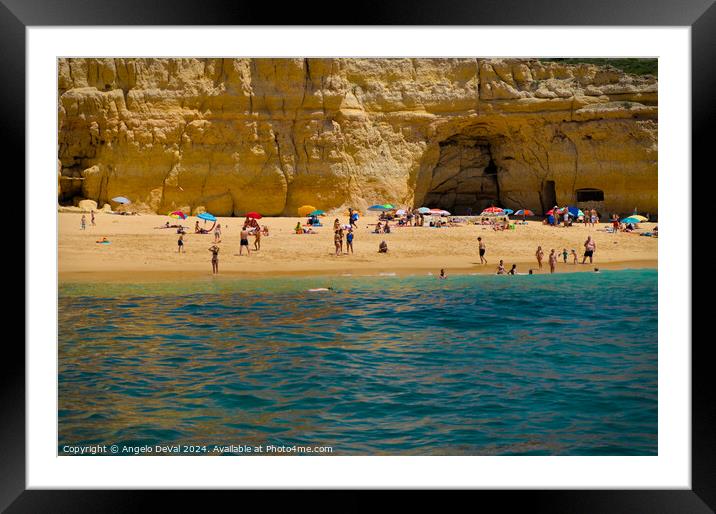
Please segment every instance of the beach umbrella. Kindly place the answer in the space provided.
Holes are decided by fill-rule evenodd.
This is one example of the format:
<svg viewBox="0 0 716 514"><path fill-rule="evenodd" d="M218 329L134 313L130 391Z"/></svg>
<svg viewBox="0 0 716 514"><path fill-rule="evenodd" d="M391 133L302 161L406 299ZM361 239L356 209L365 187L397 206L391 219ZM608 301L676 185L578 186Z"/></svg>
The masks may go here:
<svg viewBox="0 0 716 514"><path fill-rule="evenodd" d="M630 216L621 220L622 223L633 224L639 223L642 220L640 220L634 216Z"/></svg>
<svg viewBox="0 0 716 514"><path fill-rule="evenodd" d="M396 208L392 205L393 204L387 203L382 205L384 206L383 207L388 210L392 210Z"/></svg>
<svg viewBox="0 0 716 514"><path fill-rule="evenodd" d="M172 218L185 220L187 217L187 216L184 212L180 211L174 211L168 214Z"/></svg>
<svg viewBox="0 0 716 514"><path fill-rule="evenodd" d="M430 213L431 209L426 207L422 207L418 209L418 213L422 214L426 214Z"/></svg>
<svg viewBox="0 0 716 514"><path fill-rule="evenodd" d="M302 217L305 216L309 215L311 212L316 210L316 207L315 207L311 205L303 205L297 209L298 216Z"/></svg>
<svg viewBox="0 0 716 514"><path fill-rule="evenodd" d="M632 215L628 217L640 220L641 222L648 221L648 218L645 217L640 215Z"/></svg>
<svg viewBox="0 0 716 514"><path fill-rule="evenodd" d="M569 206L571 207L568 207L569 214L573 216L574 217L584 216L584 213L578 208L574 206Z"/></svg>
<svg viewBox="0 0 716 514"><path fill-rule="evenodd" d="M388 208L383 205L381 205L375 204L377 205L370 206L368 209L368 210L373 211L382 211L380 212L391 210L391 208Z"/></svg>
<svg viewBox="0 0 716 514"><path fill-rule="evenodd" d="M504 214L504 210L501 208L493 206L487 208L482 211L481 215L492 214Z"/></svg>
<svg viewBox="0 0 716 514"><path fill-rule="evenodd" d="M405 209L400 209L396 211L396 215L401 216L405 215L406 213Z"/></svg>
<svg viewBox="0 0 716 514"><path fill-rule="evenodd" d="M246 217L256 219L261 219L262 217L262 215L256 212L253 211L246 214Z"/></svg>
<svg viewBox="0 0 716 514"><path fill-rule="evenodd" d="M200 213L197 217L200 219L207 221L211 221L213 222L217 221L216 217L211 214L207 212L202 212L204 213Z"/></svg>
<svg viewBox="0 0 716 514"><path fill-rule="evenodd" d="M131 202L130 200L125 197L121 196L117 196L119 197L112 198L112 201L117 203L124 204L130 204Z"/></svg>
<svg viewBox="0 0 716 514"><path fill-rule="evenodd" d="M325 211L321 210L314 210L308 214L311 216L325 216Z"/></svg>
<svg viewBox="0 0 716 514"><path fill-rule="evenodd" d="M517 211L513 214L520 216L533 216L535 215L534 212L528 209L521 209Z"/></svg>
<svg viewBox="0 0 716 514"><path fill-rule="evenodd" d="M504 213L508 215L510 215L514 213L515 212L511 209L504 209Z"/></svg>

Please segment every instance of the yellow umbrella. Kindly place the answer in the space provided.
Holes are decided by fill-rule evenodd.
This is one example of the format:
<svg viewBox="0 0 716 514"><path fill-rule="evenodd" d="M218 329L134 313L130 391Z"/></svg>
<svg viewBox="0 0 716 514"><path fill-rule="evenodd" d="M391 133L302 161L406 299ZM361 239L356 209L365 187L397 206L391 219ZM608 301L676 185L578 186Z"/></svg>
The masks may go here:
<svg viewBox="0 0 716 514"><path fill-rule="evenodd" d="M633 218L638 219L643 222L644 221L648 221L648 218L645 217L640 215L631 215L630 218Z"/></svg>
<svg viewBox="0 0 716 514"><path fill-rule="evenodd" d="M297 211L299 216L301 217L306 216L310 213L316 210L317 210L316 207L309 205L304 205L300 207L299 207Z"/></svg>

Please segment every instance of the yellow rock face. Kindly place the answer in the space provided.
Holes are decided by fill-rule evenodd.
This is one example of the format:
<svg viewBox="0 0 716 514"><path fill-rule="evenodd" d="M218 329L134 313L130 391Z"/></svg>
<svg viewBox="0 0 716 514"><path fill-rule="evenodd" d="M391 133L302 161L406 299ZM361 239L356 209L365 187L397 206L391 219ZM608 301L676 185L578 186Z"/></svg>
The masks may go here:
<svg viewBox="0 0 716 514"><path fill-rule="evenodd" d="M490 204L541 211L563 204L595 205L602 212L657 212L657 79L627 75L611 68L501 59L63 59L59 60L59 201L67 206L84 197L102 205L116 195L131 198L135 209L164 213L177 209L225 216L257 211L265 215L295 214L297 207L308 204L327 210L389 202L396 205L441 207L457 213L480 210Z"/></svg>

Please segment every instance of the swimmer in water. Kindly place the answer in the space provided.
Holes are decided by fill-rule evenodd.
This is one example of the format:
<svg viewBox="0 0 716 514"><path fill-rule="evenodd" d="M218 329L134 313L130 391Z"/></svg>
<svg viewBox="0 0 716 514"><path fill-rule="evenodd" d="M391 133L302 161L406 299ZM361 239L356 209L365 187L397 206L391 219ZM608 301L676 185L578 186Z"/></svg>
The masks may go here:
<svg viewBox="0 0 716 514"><path fill-rule="evenodd" d="M447 276L444 269L441 269L439 278L442 279L446 279L447 277Z"/></svg>

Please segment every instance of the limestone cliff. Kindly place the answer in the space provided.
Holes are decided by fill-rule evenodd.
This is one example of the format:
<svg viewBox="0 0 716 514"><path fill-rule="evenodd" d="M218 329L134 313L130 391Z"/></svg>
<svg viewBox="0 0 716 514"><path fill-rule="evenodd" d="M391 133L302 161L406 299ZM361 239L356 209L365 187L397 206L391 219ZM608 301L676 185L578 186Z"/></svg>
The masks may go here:
<svg viewBox="0 0 716 514"><path fill-rule="evenodd" d="M83 59L58 60L58 167L60 204L71 204L87 198L102 204L118 195L129 197L137 208L162 213L181 208L193 212L205 209L217 215L239 215L253 209L267 215L294 215L298 206L309 203L325 210L387 202L401 205L441 207L459 213L479 210L493 203L512 208L527 207L539 212L558 204L582 202L610 212L630 212L636 205L640 211L657 213L657 81L655 77L627 75L613 68L505 59Z"/></svg>

